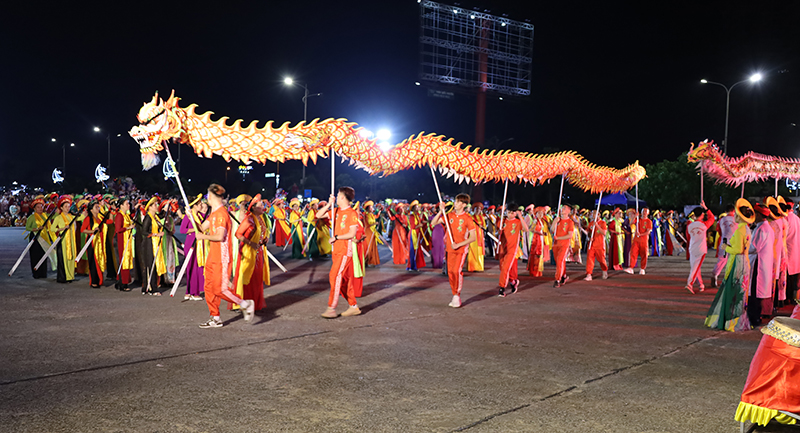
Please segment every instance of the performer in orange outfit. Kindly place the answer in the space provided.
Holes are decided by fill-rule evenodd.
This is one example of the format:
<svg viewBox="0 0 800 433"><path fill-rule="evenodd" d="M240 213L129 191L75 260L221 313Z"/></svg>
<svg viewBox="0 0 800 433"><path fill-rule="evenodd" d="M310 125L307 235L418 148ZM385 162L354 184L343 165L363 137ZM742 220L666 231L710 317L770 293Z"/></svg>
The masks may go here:
<svg viewBox="0 0 800 433"><path fill-rule="evenodd" d="M529 256L527 268L531 276L538 277L542 276L544 263L549 255L549 250L545 242L547 234L547 224L544 216L545 212L545 207L536 207L533 212L534 215L530 229L532 232Z"/></svg>
<svg viewBox="0 0 800 433"><path fill-rule="evenodd" d="M394 264L405 264L409 255L408 246L407 218L404 212L405 209L403 205L399 204L395 206L394 211L389 213L389 217L394 223L394 227L392 235L393 261Z"/></svg>
<svg viewBox="0 0 800 433"><path fill-rule="evenodd" d="M653 226L652 221L648 218L649 208L643 208L640 216L631 221L631 229L634 233L630 252L629 267L625 269L626 273L632 274L637 261L637 257L640 258L640 275L645 275L645 270L647 266L647 261L649 249L649 241Z"/></svg>
<svg viewBox="0 0 800 433"><path fill-rule="evenodd" d="M238 263L234 283L237 293L242 293L242 298L254 302L254 311L259 311L266 306L264 295L264 284L270 285L269 267L265 259L264 249L269 237L269 232L261 216L264 212L264 207L259 193L250 202L240 204L247 212L241 222L235 234L239 245Z"/></svg>
<svg viewBox="0 0 800 433"><path fill-rule="evenodd" d="M517 292L519 283L517 266L519 254L519 243L522 232L528 232L529 228L524 220L521 216L521 212L517 210L518 206L512 203L507 206L507 215L500 230L500 244L498 248L498 258L500 262L499 293L500 298L506 296L506 289L510 282L511 288L510 295Z"/></svg>
<svg viewBox="0 0 800 433"><path fill-rule="evenodd" d="M607 226L605 222L597 216L597 210L591 210L589 217L589 223L586 230L591 237L587 251L586 274L585 281L592 281L592 275L595 258L599 262L602 273L602 279L608 279L608 268L605 257L606 251L605 240L605 236L607 232Z"/></svg>
<svg viewBox="0 0 800 433"><path fill-rule="evenodd" d="M356 211L352 207L352 201L356 195L352 187L340 187L336 197L331 196L328 204L320 209L320 218L326 217L335 199L338 210L332 212L334 216L334 237L330 239L333 247L332 266L329 275L329 279L331 287L327 308L322 317L331 319L339 316L336 310L339 296L344 296L350 307L341 315L345 317L360 314L351 282L355 275L353 255L357 255L357 248L354 239L360 225Z"/></svg>
<svg viewBox="0 0 800 433"><path fill-rule="evenodd" d="M556 265L555 280L554 287L559 287L565 283L568 278L566 274L566 258L575 229L574 222L570 217L571 207L565 205L559 210L560 216L554 220L552 230L555 234L554 239L553 252Z"/></svg>
<svg viewBox="0 0 800 433"><path fill-rule="evenodd" d="M231 291L230 280L232 250L231 233L232 223L222 197L225 193L225 189L221 185L211 184L208 190L208 203L211 208L211 213L206 221L200 227L202 233L196 233L196 240L209 240L208 254L204 271L204 287L205 297L211 317L208 321L200 325L201 328L216 328L224 326L219 316L219 306L222 299L239 305L243 312L245 321L252 320L255 305L254 301L242 300ZM190 212L191 208L185 211Z"/></svg>
<svg viewBox="0 0 800 433"><path fill-rule="evenodd" d="M445 215L445 203L439 203L440 211L431 222L432 226L438 224L442 219L446 219L445 228L450 233L445 235L445 240L447 255L446 262L450 286L453 297L448 306L459 309L461 302L460 295L463 283L463 267L468 251L468 246L477 240L477 229L472 216L465 212L470 202L470 196L462 193L457 195L454 203L453 210Z"/></svg>

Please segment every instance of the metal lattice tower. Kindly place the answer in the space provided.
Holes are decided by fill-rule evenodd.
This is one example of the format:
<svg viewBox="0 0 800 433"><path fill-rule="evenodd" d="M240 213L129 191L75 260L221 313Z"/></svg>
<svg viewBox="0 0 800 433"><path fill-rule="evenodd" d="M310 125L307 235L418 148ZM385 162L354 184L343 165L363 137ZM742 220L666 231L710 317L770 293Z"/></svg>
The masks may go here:
<svg viewBox="0 0 800 433"><path fill-rule="evenodd" d="M533 25L462 8L426 0L420 2L420 81L457 85L465 88L521 97L530 96L533 43Z"/></svg>

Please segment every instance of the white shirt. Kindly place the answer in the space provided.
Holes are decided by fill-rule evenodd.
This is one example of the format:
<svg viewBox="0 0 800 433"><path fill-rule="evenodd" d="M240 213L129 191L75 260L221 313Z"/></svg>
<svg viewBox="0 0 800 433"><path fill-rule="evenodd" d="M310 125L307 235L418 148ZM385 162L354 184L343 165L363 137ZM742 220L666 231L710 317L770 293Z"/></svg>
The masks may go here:
<svg viewBox="0 0 800 433"><path fill-rule="evenodd" d="M708 228L704 222L697 220L687 226L687 230L690 236L690 243L689 247L690 257L698 257L707 253L707 238L706 236Z"/></svg>
<svg viewBox="0 0 800 433"><path fill-rule="evenodd" d="M787 231L786 235L786 239L788 258L788 274L792 275L796 274L800 274L800 218L793 212L789 212L786 218L786 227Z"/></svg>
<svg viewBox="0 0 800 433"><path fill-rule="evenodd" d="M732 237L737 227L734 216L726 215L719 220L719 225L721 232L721 237L725 240L729 241ZM725 246L722 246L722 242L720 242L720 247L723 251Z"/></svg>

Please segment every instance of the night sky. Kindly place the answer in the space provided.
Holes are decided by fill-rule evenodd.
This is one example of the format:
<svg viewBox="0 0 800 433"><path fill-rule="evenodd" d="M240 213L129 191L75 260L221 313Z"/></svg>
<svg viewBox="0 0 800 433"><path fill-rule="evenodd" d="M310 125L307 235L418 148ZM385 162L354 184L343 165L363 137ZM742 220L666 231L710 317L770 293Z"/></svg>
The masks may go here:
<svg viewBox="0 0 800 433"><path fill-rule="evenodd" d="M93 167L107 161L106 133L112 133L111 177L142 174L137 145L126 133L136 122L136 111L158 91L166 97L172 88L188 104L236 119L283 122L303 120L302 88L287 88L281 81L288 74L324 96L309 100L309 118L344 117L373 130L389 128L395 143L419 131L437 132L471 144L475 136L475 97L459 94L454 101L428 97L425 88L416 86L418 68L419 6L415 0L357 1L232 2L187 2L180 5L110 2L81 7L77 2L14 3L4 6L0 19L0 44L3 56L0 72L0 185L15 180L47 187L52 169L62 164L61 142L75 142L75 148L67 148L66 176L93 178ZM749 150L800 158L800 107L800 25L800 2L534 2L460 1L462 8L478 7L535 25L532 96L523 100L488 98L486 137L507 141L503 147L521 151L575 150L594 163L620 167L637 160L645 164L675 158L692 143L707 138L722 142L725 116L725 91L721 87L699 84L701 77L729 85L761 71L763 82L736 86L730 97L729 155L740 155ZM185 145L182 154L182 177L193 178L194 184L224 180L225 161L199 159ZM327 161L307 172L329 187ZM256 177L276 168L257 166ZM160 169L146 174L161 183ZM300 166L295 163L280 169L288 173Z"/></svg>

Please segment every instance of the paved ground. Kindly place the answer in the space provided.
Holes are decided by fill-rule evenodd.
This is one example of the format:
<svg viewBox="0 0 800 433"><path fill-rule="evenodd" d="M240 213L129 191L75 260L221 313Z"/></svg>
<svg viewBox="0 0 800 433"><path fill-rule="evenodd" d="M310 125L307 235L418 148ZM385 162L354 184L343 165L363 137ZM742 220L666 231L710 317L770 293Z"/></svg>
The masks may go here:
<svg viewBox="0 0 800 433"><path fill-rule="evenodd" d="M446 277L430 269L413 275L392 264L368 271L359 317L326 320L319 317L327 302L329 262L292 261L281 254L290 272L273 271L273 285L265 290L268 307L249 325L232 313L224 311L225 328L204 330L196 326L208 317L205 303L119 292L112 288L90 289L87 279L68 285L30 278L28 260L11 279L5 275L24 246L19 229L0 229L0 299L5 318L0 333L0 430L7 432L429 432L739 432L733 417L760 331L732 334L704 329L702 323L715 290L692 296L682 289L689 264L682 258L653 258L647 277L614 273L608 281L580 282L581 266L568 267L573 280L558 290L546 279L522 278L521 293L505 298L496 297L497 262L489 260L487 272L466 276L462 309L447 308L450 296ZM798 431L772 425L755 431ZM703 267L709 272L713 259Z"/></svg>

